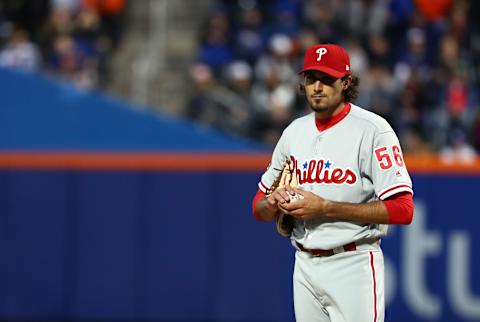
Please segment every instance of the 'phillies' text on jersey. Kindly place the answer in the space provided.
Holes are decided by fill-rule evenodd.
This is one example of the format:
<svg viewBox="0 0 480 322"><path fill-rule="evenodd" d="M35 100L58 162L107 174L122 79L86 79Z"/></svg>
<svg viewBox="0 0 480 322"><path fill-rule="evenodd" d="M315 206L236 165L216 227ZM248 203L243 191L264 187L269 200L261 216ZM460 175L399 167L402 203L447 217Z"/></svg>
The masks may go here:
<svg viewBox="0 0 480 322"><path fill-rule="evenodd" d="M329 160L326 161L323 159L305 161L301 166L301 170L298 165L298 162L292 154L290 158L292 161L299 184L309 183L330 184L346 184L353 185L357 180L357 176L353 170L349 168L333 167Z"/></svg>

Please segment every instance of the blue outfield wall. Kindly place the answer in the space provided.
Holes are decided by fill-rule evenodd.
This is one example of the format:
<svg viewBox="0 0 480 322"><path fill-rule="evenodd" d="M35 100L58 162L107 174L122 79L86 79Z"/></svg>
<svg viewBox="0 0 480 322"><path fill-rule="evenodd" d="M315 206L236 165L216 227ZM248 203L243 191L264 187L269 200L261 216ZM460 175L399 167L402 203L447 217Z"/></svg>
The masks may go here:
<svg viewBox="0 0 480 322"><path fill-rule="evenodd" d="M41 319L186 321L293 321L291 276L293 265L293 251L287 240L277 235L272 223L259 223L251 216L251 201L259 176L258 172L183 171L179 172L93 171L49 171L1 170L0 175L0 257L0 319ZM383 242L387 272L386 279L387 321L480 321L480 261L476 253L480 240L480 222L476 201L480 187L480 176L444 175L413 175L416 205L414 223L407 227L392 227L389 235Z"/></svg>

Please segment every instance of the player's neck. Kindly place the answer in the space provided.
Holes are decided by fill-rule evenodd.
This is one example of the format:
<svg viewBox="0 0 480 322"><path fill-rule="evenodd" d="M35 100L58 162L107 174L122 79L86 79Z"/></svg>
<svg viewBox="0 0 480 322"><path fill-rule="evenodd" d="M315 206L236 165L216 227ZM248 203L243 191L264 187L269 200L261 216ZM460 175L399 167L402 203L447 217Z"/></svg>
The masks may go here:
<svg viewBox="0 0 480 322"><path fill-rule="evenodd" d="M351 105L348 103L343 103L343 107L339 106L337 110L338 110L338 112L334 114L333 112L331 117L323 118L315 118L315 122L316 126L319 131L324 131L329 128L342 121L349 113L351 109Z"/></svg>
<svg viewBox="0 0 480 322"><path fill-rule="evenodd" d="M326 120L337 115L342 112L345 108L347 104L348 103L342 102L336 107L325 111L317 112L315 112L315 114L317 119L324 119Z"/></svg>

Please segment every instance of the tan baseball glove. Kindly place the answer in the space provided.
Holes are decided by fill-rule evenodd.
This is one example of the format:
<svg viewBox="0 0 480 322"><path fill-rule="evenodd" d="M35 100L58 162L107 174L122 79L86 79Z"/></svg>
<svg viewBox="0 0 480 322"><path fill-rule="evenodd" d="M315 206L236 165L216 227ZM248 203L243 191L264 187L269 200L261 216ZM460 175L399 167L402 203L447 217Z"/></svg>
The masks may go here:
<svg viewBox="0 0 480 322"><path fill-rule="evenodd" d="M296 188L298 184L294 170L291 160L287 159L284 164L282 169L278 169L281 171L279 175L268 191L267 190L266 196L269 197L272 193L278 189L289 185ZM285 237L289 237L293 230L295 222L294 218L291 216L281 212L275 217L276 223L276 228L279 234Z"/></svg>

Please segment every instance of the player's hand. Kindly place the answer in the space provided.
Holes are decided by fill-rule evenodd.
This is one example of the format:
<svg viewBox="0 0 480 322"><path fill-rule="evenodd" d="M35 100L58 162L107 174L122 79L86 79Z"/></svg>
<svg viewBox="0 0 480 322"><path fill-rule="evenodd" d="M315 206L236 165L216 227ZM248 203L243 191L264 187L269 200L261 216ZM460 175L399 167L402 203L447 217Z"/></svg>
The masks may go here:
<svg viewBox="0 0 480 322"><path fill-rule="evenodd" d="M296 217L300 217L304 219L312 219L320 217L326 213L326 208L329 201L311 192L307 191L297 188L293 188L289 187L291 188L290 194L300 193L304 198L293 202L289 202L279 203L278 206L282 212Z"/></svg>
<svg viewBox="0 0 480 322"><path fill-rule="evenodd" d="M274 191L267 199L267 201L270 207L276 207L281 204L284 204L290 202L290 197L289 193L294 195L294 189L289 185L284 186L286 187L279 188Z"/></svg>

